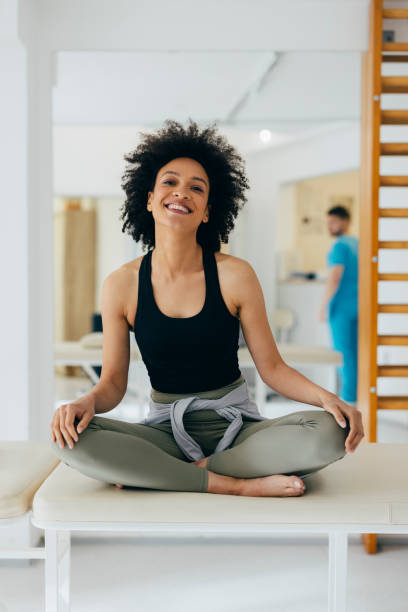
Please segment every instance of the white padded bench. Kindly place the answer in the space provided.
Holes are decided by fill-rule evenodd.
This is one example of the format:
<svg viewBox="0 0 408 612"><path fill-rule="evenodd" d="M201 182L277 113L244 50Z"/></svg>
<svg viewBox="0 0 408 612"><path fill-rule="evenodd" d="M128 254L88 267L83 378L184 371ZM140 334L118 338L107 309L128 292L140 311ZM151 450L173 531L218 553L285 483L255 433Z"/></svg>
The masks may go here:
<svg viewBox="0 0 408 612"><path fill-rule="evenodd" d="M46 441L0 441L0 559L26 559L28 564L32 558L45 558L45 548L33 546L41 534L31 523L31 515L32 501L35 493L50 473L56 468L60 461Z"/></svg>
<svg viewBox="0 0 408 612"><path fill-rule="evenodd" d="M45 530L46 612L68 612L70 608L70 531L76 531L137 532L185 534L227 534L237 538L255 534L273 534L278 532L327 533L329 546L328 591L328 611L333 612L344 612L346 608L347 540L348 533L408 533L408 444L361 443L354 454L349 455L307 478L307 491L304 496L287 498L245 497L205 493L176 492L145 489L119 489L113 485L85 476L61 462L43 483L34 496L32 520L34 525Z"/></svg>

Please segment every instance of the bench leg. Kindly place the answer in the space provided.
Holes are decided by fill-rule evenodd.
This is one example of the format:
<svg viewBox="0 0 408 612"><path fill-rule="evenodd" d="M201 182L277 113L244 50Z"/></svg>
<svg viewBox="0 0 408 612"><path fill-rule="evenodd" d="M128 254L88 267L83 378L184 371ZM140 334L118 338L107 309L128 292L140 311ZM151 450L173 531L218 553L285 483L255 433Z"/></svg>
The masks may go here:
<svg viewBox="0 0 408 612"><path fill-rule="evenodd" d="M348 534L340 532L329 532L329 561L328 584L328 612L346 612L347 581L347 544Z"/></svg>
<svg viewBox="0 0 408 612"><path fill-rule="evenodd" d="M60 531L53 529L45 529L45 612L70 612L70 531Z"/></svg>

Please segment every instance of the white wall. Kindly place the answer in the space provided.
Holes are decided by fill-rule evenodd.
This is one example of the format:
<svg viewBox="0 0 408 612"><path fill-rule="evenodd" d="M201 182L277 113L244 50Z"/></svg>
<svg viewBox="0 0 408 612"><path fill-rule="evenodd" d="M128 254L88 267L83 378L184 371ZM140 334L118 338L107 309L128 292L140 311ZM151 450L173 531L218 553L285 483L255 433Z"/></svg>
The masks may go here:
<svg viewBox="0 0 408 612"><path fill-rule="evenodd" d="M121 198L101 197L96 200L97 219L96 262L95 312L100 312L101 302L102 285L104 280L109 273L118 268L125 262L140 256L142 252L140 243L135 243L133 239L128 234L121 231L122 223L119 218L120 214Z"/></svg>
<svg viewBox="0 0 408 612"><path fill-rule="evenodd" d="M53 130L54 164L54 193L58 195L83 196L124 196L121 186L121 178L126 166L124 155L135 149L139 141L139 131L143 127L135 126L74 126L54 125Z"/></svg>
<svg viewBox="0 0 408 612"><path fill-rule="evenodd" d="M278 204L278 193L281 185L303 179L358 168L360 162L359 121L358 122L324 131L311 137L289 144L282 145L263 152L247 156L247 165L251 187L248 215L248 260L254 267L262 284L268 309L273 309L276 304L276 245L281 243L282 238L277 235L276 213ZM290 215L287 224L291 222Z"/></svg>

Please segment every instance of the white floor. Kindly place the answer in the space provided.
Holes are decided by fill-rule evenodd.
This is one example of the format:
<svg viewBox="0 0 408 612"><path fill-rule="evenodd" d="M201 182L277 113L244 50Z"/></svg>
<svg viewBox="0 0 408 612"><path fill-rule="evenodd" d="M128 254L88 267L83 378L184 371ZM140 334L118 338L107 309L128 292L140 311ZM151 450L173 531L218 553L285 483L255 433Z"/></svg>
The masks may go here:
<svg viewBox="0 0 408 612"><path fill-rule="evenodd" d="M110 612L115 609L121 612L181 612L191 609L197 612L267 612L274 610L289 612L322 612L326 610L327 560L327 539L323 536L296 535L251 538L238 541L208 537L200 539L125 535L112 537L106 535L76 532L72 537L71 574L72 612ZM408 538L403 536L378 535L379 553L367 556L358 535L351 535L349 549L348 612L378 612L387 609L393 612L406 612L408 608L406 581L408 565ZM0 612L44 612L44 573L42 560L32 560L29 567L20 567L18 561L0 561ZM379 441L408 443L407 414L395 411L379 418ZM86 378L56 378L56 405L85 393L91 386ZM134 395L128 393L121 404L105 416L136 421L143 417ZM262 414L272 417L302 409L315 408L287 401L279 397L259 408Z"/></svg>
<svg viewBox="0 0 408 612"><path fill-rule="evenodd" d="M113 612L183 612L190 610L197 612L322 612L326 612L327 548L325 539L280 537L266 541L259 538L238 542L225 540L154 539L145 537L95 538L84 535L72 536L71 576L72 612ZM395 536L379 536L379 554L367 556L357 536L353 536L349 547L348 612L407 612L406 576L408 563L407 543ZM29 568L0 567L0 612L44 612L43 561L34 560Z"/></svg>

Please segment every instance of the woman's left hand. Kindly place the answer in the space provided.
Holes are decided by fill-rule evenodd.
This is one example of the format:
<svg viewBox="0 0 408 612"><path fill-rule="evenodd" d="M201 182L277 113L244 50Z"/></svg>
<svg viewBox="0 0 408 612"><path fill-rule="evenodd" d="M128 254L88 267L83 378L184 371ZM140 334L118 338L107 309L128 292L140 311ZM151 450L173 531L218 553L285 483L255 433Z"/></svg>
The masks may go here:
<svg viewBox="0 0 408 612"><path fill-rule="evenodd" d="M334 394L330 394L322 400L322 407L328 412L332 414L340 426L345 427L346 423L344 417L347 417L350 425L350 432L346 439L345 444L346 452L354 452L360 442L365 435L362 422L362 413L356 408L346 403Z"/></svg>

